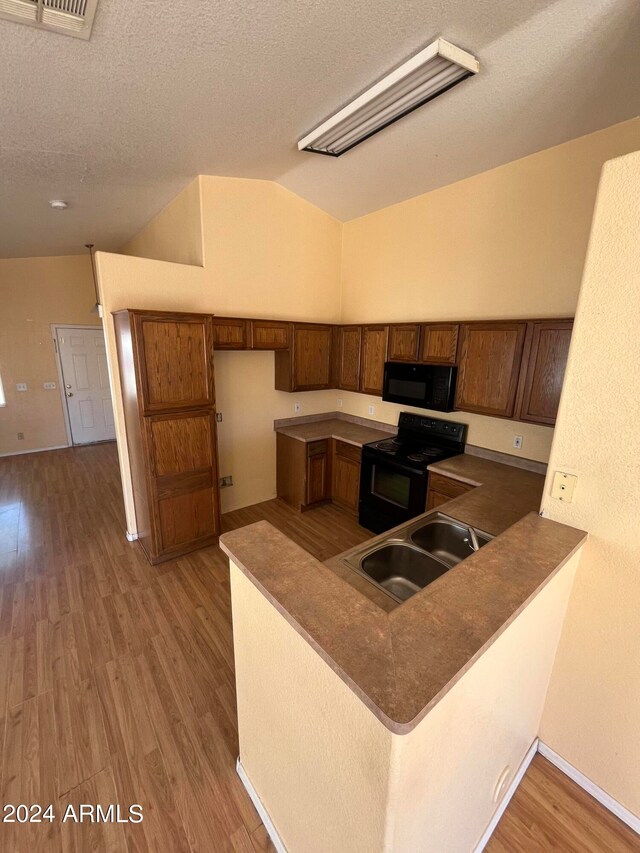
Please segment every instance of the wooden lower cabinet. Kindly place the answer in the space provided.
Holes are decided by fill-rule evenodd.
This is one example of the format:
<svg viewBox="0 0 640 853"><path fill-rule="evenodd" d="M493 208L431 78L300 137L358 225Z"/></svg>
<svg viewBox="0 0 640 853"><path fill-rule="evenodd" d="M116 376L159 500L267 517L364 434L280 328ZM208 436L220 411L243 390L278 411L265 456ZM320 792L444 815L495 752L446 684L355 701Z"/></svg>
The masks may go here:
<svg viewBox="0 0 640 853"><path fill-rule="evenodd" d="M361 448L338 440L328 439L304 442L277 432L277 496L296 509L302 511L331 500L355 515L358 511Z"/></svg>
<svg viewBox="0 0 640 853"><path fill-rule="evenodd" d="M305 442L277 432L276 438L277 446L276 475L277 485L277 496L298 510L304 510L314 505L328 501L331 494L331 459L329 439L311 442Z"/></svg>
<svg viewBox="0 0 640 853"><path fill-rule="evenodd" d="M361 448L338 440L333 440L332 472L332 485L331 496L333 501L343 508L355 514L358 514L361 464Z"/></svg>
<svg viewBox="0 0 640 853"><path fill-rule="evenodd" d="M476 487L469 484L431 472L429 476L429 480L426 503L426 511L434 509L463 494L471 490Z"/></svg>
<svg viewBox="0 0 640 853"><path fill-rule="evenodd" d="M149 561L154 564L214 543L219 535L220 523L212 353L213 341L210 316L155 312L121 311L114 316L129 459L139 541Z"/></svg>

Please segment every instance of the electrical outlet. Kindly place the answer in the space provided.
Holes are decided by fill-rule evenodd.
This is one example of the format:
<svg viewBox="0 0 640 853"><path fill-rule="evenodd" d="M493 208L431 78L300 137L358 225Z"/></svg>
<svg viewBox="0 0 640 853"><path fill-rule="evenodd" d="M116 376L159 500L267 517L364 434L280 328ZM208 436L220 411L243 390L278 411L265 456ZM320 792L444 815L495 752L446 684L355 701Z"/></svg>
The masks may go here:
<svg viewBox="0 0 640 853"><path fill-rule="evenodd" d="M369 405L368 408L368 413L369 415L373 415L375 412L375 406L373 405Z"/></svg>
<svg viewBox="0 0 640 853"><path fill-rule="evenodd" d="M216 415L216 422L221 423L223 420L223 415L221 412L217 412Z"/></svg>
<svg viewBox="0 0 640 853"><path fill-rule="evenodd" d="M24 433L22 432L18 432L17 435L17 439L20 440L24 440Z"/></svg>
<svg viewBox="0 0 640 853"><path fill-rule="evenodd" d="M553 478L551 493L552 497L564 502L572 502L574 492L577 481L577 476L558 471L556 471Z"/></svg>
<svg viewBox="0 0 640 853"><path fill-rule="evenodd" d="M521 435L515 435L513 441L513 447L516 449L521 449L523 444L523 436Z"/></svg>
<svg viewBox="0 0 640 853"><path fill-rule="evenodd" d="M338 408L342 408L343 406L343 400L342 398L338 398L337 401L337 406Z"/></svg>
<svg viewBox="0 0 640 853"><path fill-rule="evenodd" d="M28 388L27 384L25 383L17 383L16 386L16 390L19 392L26 392Z"/></svg>
<svg viewBox="0 0 640 853"><path fill-rule="evenodd" d="M226 487L233 486L233 479L232 475L228 475L221 478L220 479L219 483L221 488Z"/></svg>
<svg viewBox="0 0 640 853"><path fill-rule="evenodd" d="M300 413L301 411L301 403L297 402L295 403L294 404L294 413Z"/></svg>
<svg viewBox="0 0 640 853"><path fill-rule="evenodd" d="M43 388L46 390L55 390L57 386L55 382L46 382L44 383L43 384Z"/></svg>

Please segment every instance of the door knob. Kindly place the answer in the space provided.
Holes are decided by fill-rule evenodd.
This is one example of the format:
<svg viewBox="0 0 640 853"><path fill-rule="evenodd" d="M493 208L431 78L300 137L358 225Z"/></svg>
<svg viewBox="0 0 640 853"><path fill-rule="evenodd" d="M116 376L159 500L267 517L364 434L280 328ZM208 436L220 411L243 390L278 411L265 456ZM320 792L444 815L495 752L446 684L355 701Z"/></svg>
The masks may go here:
<svg viewBox="0 0 640 853"><path fill-rule="evenodd" d="M74 396L73 393L74 392L68 391L66 393L67 397L71 397Z"/></svg>

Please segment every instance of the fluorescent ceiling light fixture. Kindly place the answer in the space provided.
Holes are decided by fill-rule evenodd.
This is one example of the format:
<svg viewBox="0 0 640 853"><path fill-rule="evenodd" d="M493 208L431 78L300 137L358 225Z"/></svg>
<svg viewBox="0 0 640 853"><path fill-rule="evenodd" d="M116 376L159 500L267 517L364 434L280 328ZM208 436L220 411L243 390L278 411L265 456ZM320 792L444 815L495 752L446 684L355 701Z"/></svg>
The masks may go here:
<svg viewBox="0 0 640 853"><path fill-rule="evenodd" d="M333 156L339 156L386 127L479 71L479 63L473 55L438 37L434 42L390 73L320 125L298 142L298 149Z"/></svg>

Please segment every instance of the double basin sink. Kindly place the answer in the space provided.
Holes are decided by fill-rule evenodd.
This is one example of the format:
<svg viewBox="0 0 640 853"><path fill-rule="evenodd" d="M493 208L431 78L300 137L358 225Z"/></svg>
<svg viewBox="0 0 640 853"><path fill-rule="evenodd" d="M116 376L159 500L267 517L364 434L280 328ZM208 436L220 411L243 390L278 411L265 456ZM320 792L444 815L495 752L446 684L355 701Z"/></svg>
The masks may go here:
<svg viewBox="0 0 640 853"><path fill-rule="evenodd" d="M344 560L349 566L385 592L398 602L403 602L468 557L492 539L491 535L468 526L439 512L434 512L351 555Z"/></svg>

